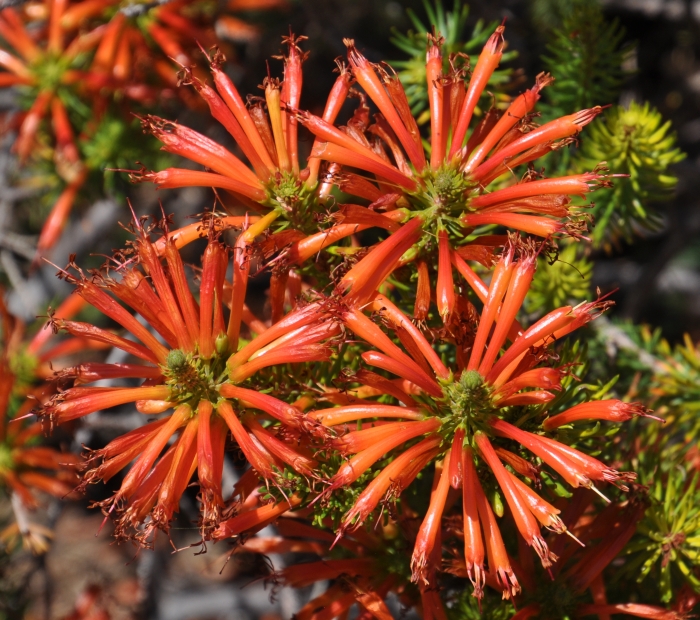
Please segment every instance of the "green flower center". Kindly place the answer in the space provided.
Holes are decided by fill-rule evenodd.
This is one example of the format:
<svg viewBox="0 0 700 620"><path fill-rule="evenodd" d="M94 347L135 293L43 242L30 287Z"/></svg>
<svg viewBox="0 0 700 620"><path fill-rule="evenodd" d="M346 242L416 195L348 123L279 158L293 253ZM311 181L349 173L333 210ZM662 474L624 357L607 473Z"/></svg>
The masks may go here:
<svg viewBox="0 0 700 620"><path fill-rule="evenodd" d="M71 61L64 56L60 55L47 54L41 56L36 63L31 66L31 70L36 78L36 83L40 85L41 90L45 91L49 90L55 92L62 83L65 73L70 67Z"/></svg>
<svg viewBox="0 0 700 620"><path fill-rule="evenodd" d="M318 217L320 213L320 206L315 194L316 186L309 188L294 172L279 172L265 186L267 197L265 204L271 208L280 210L283 214L283 219L287 221L292 227L308 234L318 233Z"/></svg>
<svg viewBox="0 0 700 620"><path fill-rule="evenodd" d="M179 349L173 349L169 353L165 364L163 368L166 379L166 384L170 389L169 401L181 404L186 403L195 409L200 400L208 400L215 403L219 398L218 389L225 377L226 369L226 356L217 354L207 360L200 358L197 354L186 353Z"/></svg>
<svg viewBox="0 0 700 620"><path fill-rule="evenodd" d="M453 220L462 215L468 207L468 192L476 187L474 183L454 166L450 164L443 164L436 170L429 169L420 176L421 188L410 196L409 200L416 208L420 210L421 216L427 222L444 219Z"/></svg>
<svg viewBox="0 0 700 620"><path fill-rule="evenodd" d="M441 401L440 412L442 423L441 432L445 438L451 440L457 430L461 428L465 431L465 441L469 441L476 431L488 432L487 420L497 411L492 402L491 389L485 384L482 376L475 370L465 370L457 380L451 379L447 381L442 385L444 397Z"/></svg>
<svg viewBox="0 0 700 620"><path fill-rule="evenodd" d="M441 165L437 170L427 170L419 177L420 183L419 189L407 197L413 211L410 216L422 218L424 232L414 251L434 258L437 245L435 241L439 231L447 231L451 247L457 247L469 240L460 218L470 210L470 195L478 186L450 163Z"/></svg>

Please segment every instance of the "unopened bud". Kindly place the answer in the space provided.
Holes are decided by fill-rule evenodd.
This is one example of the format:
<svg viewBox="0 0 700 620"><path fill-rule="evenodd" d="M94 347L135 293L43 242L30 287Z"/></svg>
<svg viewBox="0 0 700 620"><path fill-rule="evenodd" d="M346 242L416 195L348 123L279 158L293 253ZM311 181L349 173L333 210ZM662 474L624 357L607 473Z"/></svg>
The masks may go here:
<svg viewBox="0 0 700 620"><path fill-rule="evenodd" d="M500 518L504 516L504 507L502 499L500 494L498 490L494 490L491 494L489 499L493 510L495 515Z"/></svg>
<svg viewBox="0 0 700 620"><path fill-rule="evenodd" d="M229 339L226 333L222 332L216 337L215 346L216 352L220 355L224 355L229 353Z"/></svg>

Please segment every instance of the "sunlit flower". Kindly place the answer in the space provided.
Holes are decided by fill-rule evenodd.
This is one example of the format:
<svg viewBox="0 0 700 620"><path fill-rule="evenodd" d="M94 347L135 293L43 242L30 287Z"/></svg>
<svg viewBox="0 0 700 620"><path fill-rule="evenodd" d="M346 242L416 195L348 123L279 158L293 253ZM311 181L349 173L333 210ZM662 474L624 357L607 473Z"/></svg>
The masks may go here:
<svg viewBox="0 0 700 620"><path fill-rule="evenodd" d="M54 448L40 445L43 434L41 424L37 422L28 424L21 418L30 412L31 408L36 405L36 400L32 399L26 401L13 418L5 411L0 429L0 485L15 494L26 508L34 509L39 505L35 492L44 492L60 499L68 496L74 491L77 484L76 466L79 462L79 458L69 453L62 452ZM40 397L41 393L33 394L34 398ZM2 397L7 398L8 394L3 392ZM10 372L5 368L3 372Z"/></svg>
<svg viewBox="0 0 700 620"><path fill-rule="evenodd" d="M146 86L146 81L154 81L141 69L163 64L169 82L173 82L173 72L164 54L157 63L133 62L136 57L144 61L149 51L142 38L130 36L125 26L126 16L118 11L112 17L110 9L115 3L109 0L73 2L60 0L46 0L28 7L20 8L6 7L0 13L0 36L3 40L0 50L0 88L16 87L22 96L20 100L31 102L20 117L17 128L18 134L14 147L22 164L31 159L35 163L42 141L39 137L44 131L48 132L56 172L65 185L43 227L38 243L38 257L53 246L59 237L79 192L86 181L88 170L75 135L85 135L83 123L98 123L113 101L124 96L137 101L154 101L169 94L161 85Z"/></svg>
<svg viewBox="0 0 700 620"><path fill-rule="evenodd" d="M449 257L450 249L456 249L466 259L476 258L490 264L492 252L490 240L479 241L485 225L497 225L542 237L581 234L580 209L572 204L572 196L581 196L610 183L602 168L586 174L546 179L530 168L519 182L512 171L572 142L580 131L603 110L599 106L537 126L533 111L541 90L553 80L549 75L539 74L534 87L515 98L506 110L490 109L466 137L477 103L502 56L504 26L500 26L486 43L465 90L463 71L455 68L445 76L442 72L441 39L429 35L426 65L430 114L430 149L426 152L400 80L383 65L372 64L357 50L352 40L345 40L353 76L379 110L372 125L367 107L361 120L338 129L325 119L300 111L297 117L317 138L311 155L343 168L333 178L342 191L370 201L375 214L405 222L419 220L423 232L406 259L417 263L419 297L415 307L423 309L429 305L428 269L421 268L425 261L436 266L436 301L439 314L446 322L455 308ZM376 177L376 184L365 180L366 172ZM345 168L360 170L362 176Z"/></svg>
<svg viewBox="0 0 700 620"><path fill-rule="evenodd" d="M303 81L302 64L306 55L298 45L306 38L292 35L284 39L289 51L284 58L284 80L268 76L263 80L264 101L254 99L251 106L247 106L233 83L223 70L224 55L216 49L208 56L214 88L197 78L187 66L183 71L182 82L193 86L208 105L212 114L227 130L245 156L247 164L222 146L189 128L152 116L144 118L144 127L163 142L165 150L182 156L207 167L211 172L172 168L157 172L132 174L132 179L153 181L158 187L168 188L190 186L202 186L228 190L246 206L263 213L270 212L289 221L294 228L316 232L318 222L314 219L324 206L322 200L330 188L321 190L318 185L319 159L311 160L303 170L299 157L298 122L296 115L289 112L289 108L296 109L299 104ZM351 81L349 73L341 66L339 76L327 102L324 117L330 124L334 121L349 92Z"/></svg>
<svg viewBox="0 0 700 620"><path fill-rule="evenodd" d="M193 86L208 105L212 115L228 131L243 155L243 159L214 141L182 125L149 115L143 119L143 127L163 143L163 149L206 167L207 171L177 168L149 172L144 170L130 174L133 181L153 181L159 188L174 188L190 186L212 187L220 198L222 189L250 212L259 213L267 218L271 230L261 249L266 260L277 253L271 272L270 300L274 319L281 317L282 293L289 278L299 278L299 266L326 248L362 230L375 226L394 231L398 228L397 220L403 217L399 212L382 218L360 205L347 205L336 209L330 196L332 185L320 174L322 161L313 157L304 165L300 157L297 114L303 83L302 65L306 55L299 47L304 38L291 35L284 39L288 52L284 59L284 79L280 80L268 75L261 85L265 97L250 98L248 105L223 69L224 55L216 48L208 56L213 82L212 87L184 66L180 82ZM352 82L351 75L343 64L339 63L339 74L329 94L323 114L324 123L333 124L347 98Z"/></svg>
<svg viewBox="0 0 700 620"><path fill-rule="evenodd" d="M324 360L328 358L328 346L318 343L333 335L334 325L306 329L304 337L285 337L297 324L308 325L314 318L313 311L300 312L281 321L247 344L240 339L242 324L256 320L244 303L249 264L245 248L267 225L262 218L239 235L234 252L234 283L225 285L225 277L231 250L219 241L214 223L204 252L197 300L192 293L181 256L169 234L154 243L140 221L134 222L137 235L131 250L115 258L116 279L101 271L87 276L75 267L75 275L62 271L60 275L75 285L78 295L134 336L133 340L93 325L53 317L52 327L121 349L138 361L118 364L88 363L60 371L60 377L75 384L56 395L40 412L53 426L103 409L131 403L145 415L169 414L121 436L91 454L84 482L107 481L136 459L114 496L102 503L105 511L119 514L118 534L125 536L150 516L149 526L137 536L145 544L155 527L167 530L180 498L196 469L202 507L202 526L207 532L218 525L224 505L221 482L225 443L229 432L258 474L274 485L278 472L288 466L300 474L311 475L315 460L300 447L291 447L258 420L270 418L293 430L309 427L301 411L244 383L259 370L273 365ZM141 384L134 387L92 387L84 385L106 379L136 379ZM139 313L147 324L142 324L127 308ZM225 318L226 304L231 310Z"/></svg>
<svg viewBox="0 0 700 620"><path fill-rule="evenodd" d="M355 379L372 390L371 394L393 396L401 405L380 404L357 395L350 404L310 412L308 416L331 428L362 420L362 430L351 430L334 441L335 448L351 457L330 480L326 494L351 484L397 448L402 451L371 480L343 520L339 534L361 526L383 498L399 495L434 458L440 461L428 511L417 536L412 563L414 580L429 583L440 559L440 525L449 488L462 488L468 573L479 597L487 574L497 579L507 598L520 591L493 514L484 496L483 483L495 479L522 537L540 556L543 566L549 567L556 559L539 531L542 526L560 533L567 532L555 508L503 465L532 481L535 468L515 450L512 443L531 452L572 486L594 489L597 482L611 482L622 486L635 475L617 472L600 461L542 434L535 422L517 423L522 406L544 405L553 400L567 369L549 366L547 346L595 318L608 305L603 301L559 308L524 330L515 320L534 274L536 253L532 246L512 241L497 264L488 289L453 250L449 256L484 304L478 324L461 352L457 350L458 367L450 371L421 331L384 294L365 297L365 306L377 313L404 346L405 353L376 323L354 308L341 314L344 326L373 347L361 355L365 363L397 377L389 382L373 379L373 373L358 374ZM413 222L387 240L399 239ZM610 403L601 402L598 409L610 408ZM595 420L596 410L586 413ZM588 409L580 405L574 412Z"/></svg>
<svg viewBox="0 0 700 620"><path fill-rule="evenodd" d="M76 197L86 178L86 170L81 160L75 138L76 131L70 122L63 95L79 90L85 79L82 60L84 54L96 49L102 32L100 28L85 33L66 29L61 20L66 6L65 1L46 2L48 28L42 31L47 34L45 40L37 40L27 26L25 17L13 7L4 8L0 13L0 35L8 47L0 47L0 88L16 86L29 93L31 104L20 122L14 148L23 163L37 148L37 135L44 120L49 120L55 141L54 152L55 165L66 186L44 225L39 242L39 249L46 249L55 243Z"/></svg>
<svg viewBox="0 0 700 620"><path fill-rule="evenodd" d="M18 136L14 146L21 162L45 158L43 133L49 134L50 155L64 186L42 231L38 244L38 257L55 244L90 170L96 165L91 161L91 148L96 138L92 132L125 98L137 104L149 106L173 99L178 94L190 105L202 105L187 89L176 89L178 80L171 61L187 66L193 65L197 44L213 47L217 42L213 24L216 15L189 0L178 0L159 5L133 4L125 7L117 0L43 0L24 7L6 7L0 13L0 88L17 87L22 105L29 101L17 123ZM129 115L117 121L125 128L130 122ZM268 2L262 9L274 8L282 3ZM228 9L235 12L243 8L234 2Z"/></svg>
<svg viewBox="0 0 700 620"><path fill-rule="evenodd" d="M188 106L196 106L199 102L185 91L177 89L177 77L172 65L173 61L181 65L191 65L198 44L208 46L216 44L217 39L213 26L213 14L199 10L198 4L187 0L182 0L156 5L137 4L128 6L121 6L119 0L103 0L99 2L86 1L75 3L66 10L61 22L68 28L77 28L86 23L102 23L103 30L99 46L90 62L91 85L116 89L134 101L153 104L178 95Z"/></svg>

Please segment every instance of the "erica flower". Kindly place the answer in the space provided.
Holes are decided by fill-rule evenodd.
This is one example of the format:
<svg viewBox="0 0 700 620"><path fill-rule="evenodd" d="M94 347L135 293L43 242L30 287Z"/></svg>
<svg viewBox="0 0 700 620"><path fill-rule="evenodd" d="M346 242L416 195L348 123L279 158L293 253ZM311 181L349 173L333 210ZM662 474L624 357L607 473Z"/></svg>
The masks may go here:
<svg viewBox="0 0 700 620"><path fill-rule="evenodd" d="M64 188L43 228L38 244L39 256L56 242L89 171L105 169L105 150L116 145L99 143L107 132L111 141L129 129L131 117L113 116L125 98L138 105L150 106L171 99L179 92L190 105L202 103L185 89L176 89L177 79L171 58L182 65L191 65L197 42L208 47L216 43L212 16L197 3L183 0L156 6L141 4L122 6L118 0L43 0L29 7L7 7L0 12L0 88L16 87L21 95L20 102L30 101L17 123L18 135L14 147L21 161L35 163L45 157L43 136L48 133L52 159ZM118 160L120 153L111 155L113 166Z"/></svg>
<svg viewBox="0 0 700 620"><path fill-rule="evenodd" d="M210 538L215 541L236 538L242 540L274 522L281 516L299 506L302 502L302 498L298 494L293 494L280 501L274 502L267 501L259 490L255 489L251 491L247 498L236 506L236 514L225 520L210 534Z"/></svg>
<svg viewBox="0 0 700 620"><path fill-rule="evenodd" d="M530 574L525 577L531 584L530 591L522 597L522 606L515 618L537 617L547 620L566 616L579 617L590 616L607 617L612 614L659 620L681 620L687 617L682 608L682 601L672 610L653 605L635 603L609 604L606 592L606 580L604 572L616 558L620 559L621 553L634 534L647 506L643 498L635 497L627 501L610 504L597 514L591 512L593 496L589 493L577 491L570 505L561 515L577 538L575 540L587 546L581 554L577 543L570 540L557 540L555 544L561 554L561 560L551 572L554 581ZM629 557L623 563L629 563Z"/></svg>
<svg viewBox="0 0 700 620"><path fill-rule="evenodd" d="M35 398L46 398L46 391L33 394L34 399L27 399L17 411L12 414L5 410L0 429L0 453L2 460L0 464L0 485L18 496L24 506L29 509L37 508L36 491L44 492L59 498L63 498L73 493L78 481L75 471L79 459L71 454L62 452L54 448L40 445L43 434L41 424L37 422L28 424L21 418L27 415L36 403ZM6 402L10 396L5 387L1 396ZM9 369L2 370L9 375Z"/></svg>
<svg viewBox="0 0 700 620"><path fill-rule="evenodd" d="M171 65L171 59L182 65L191 65L198 43L207 47L217 44L219 36L241 42L249 42L257 37L258 31L256 27L231 14L249 10L269 10L285 6L284 0L233 0L218 7L211 7L187 0L178 0L164 4L152 5L140 3L124 5L117 0L82 1L67 4L60 23L67 30L75 30L88 24L101 25L100 43L90 67L100 76L102 85L119 86L127 96L139 101L155 101L160 97L173 95L177 80ZM197 103L182 93L187 104Z"/></svg>
<svg viewBox="0 0 700 620"><path fill-rule="evenodd" d="M14 146L21 162L26 161L37 147L37 135L42 125L49 121L54 139L54 158L56 167L66 186L45 223L39 241L40 249L48 248L56 241L77 194L85 180L86 172L79 153L75 138L75 129L70 122L63 95L77 91L85 77L81 60L85 54L92 51L99 43L100 29L79 33L67 30L61 22L66 2L46 2L48 27L45 41L37 40L21 14L11 6L0 11L0 88L15 86L28 93L31 104L22 116Z"/></svg>
<svg viewBox="0 0 700 620"><path fill-rule="evenodd" d="M22 339L24 326L7 312L4 303L0 302L2 349L0 353L0 491L8 494L16 521L0 535L4 539L21 536L26 547L35 553L42 553L46 551L51 532L31 522L27 512L38 508L40 494L45 493L61 499L71 495L77 484L76 466L79 460L75 455L61 451L57 448L42 444L43 435L40 423L28 419L28 415L37 402L45 402L53 392L54 386L48 383L38 387L34 385L37 378L37 364L31 353L25 352Z"/></svg>
<svg viewBox="0 0 700 620"><path fill-rule="evenodd" d="M423 232L407 260L416 261L422 307L429 304L427 279L430 271L420 268L426 258L437 267L436 299L439 313L445 321L455 308L449 266L449 250L458 248L466 258L481 253L479 241L472 233L482 231L484 225L498 225L543 237L561 234L579 234L572 218L577 212L571 201L573 196L584 196L598 186L610 184L602 170L568 177L545 179L530 171L519 182L509 183L515 169L569 143L603 108L597 107L554 120L539 127L533 122L533 110L543 88L553 80L549 75L538 75L535 86L514 99L505 111L492 108L466 137L477 103L502 56L504 26L499 26L487 42L474 69L467 88L459 70L444 74L440 39L429 35L426 66L430 116L430 150L425 153L417 121L413 118L401 82L383 66L370 63L355 47L353 41L346 40L351 73L380 111L371 125L367 108L362 121L338 129L327 121L302 111L298 120L318 137L311 155L343 168L334 176L341 190L370 201L373 208L401 221L419 220ZM376 185L362 178L369 172L376 178Z"/></svg>
<svg viewBox="0 0 700 620"><path fill-rule="evenodd" d="M240 337L242 324L256 320L244 304L249 265L245 247L266 227L262 219L241 234L234 250L234 283L224 285L230 252L212 231L203 255L198 297L193 296L176 242L167 235L155 243L138 220L132 250L115 259L117 279L98 271L88 277L78 270L76 275L60 274L76 286L77 294L132 335L133 340L93 325L56 318L52 319L53 328L114 346L131 355L135 362L114 364L88 363L61 371L62 380L72 379L75 385L59 393L40 412L52 424L60 424L106 408L132 403L146 415L169 413L112 441L105 447L91 454L84 482L107 481L135 460L115 496L103 503L104 508L120 513L118 532L122 534L150 517L150 527L139 536L144 542L155 526L167 530L180 498L196 469L202 505L202 525L207 531L219 524L223 503L221 480L225 444L229 431L257 473L272 484L285 465L302 474L311 475L315 461L311 456L279 439L273 427L263 427L258 419L269 418L292 430L308 428L301 411L244 383L257 371L271 365L323 360L328 356L327 346L317 343L331 335L328 328L307 330L305 337L292 339L283 336L297 324L313 318L313 312L300 313L302 318L288 317L243 347ZM106 379L136 379L139 384L132 387L92 387L87 384ZM127 308L143 316L147 325L142 324Z"/></svg>
<svg viewBox="0 0 700 620"><path fill-rule="evenodd" d="M39 126L43 119L50 118L56 133L57 147L60 157L67 159L64 165L72 164L75 168L78 163L78 154L65 106L59 96L63 89L73 89L84 76L79 67L80 54L93 50L98 45L101 30L78 34L65 28L62 22L66 2L50 2L45 5L48 26L46 40L37 42L31 31L27 29L24 17L12 7L4 8L0 13L0 35L5 43L0 51L0 67L4 70L0 75L1 87L20 86L32 90L33 101L20 126L15 148L21 160L27 159L36 144L35 139Z"/></svg>
<svg viewBox="0 0 700 620"><path fill-rule="evenodd" d="M659 418L650 415L649 410L640 403L627 403L616 399L611 400L588 402L577 405L555 416L548 418L542 425L547 430L552 430L561 426L582 420L604 420L618 422L623 422L639 416L650 417L663 421Z"/></svg>
<svg viewBox="0 0 700 620"><path fill-rule="evenodd" d="M32 102L23 111L17 126L18 135L13 147L22 163L40 161L46 149L37 148L45 142L40 137L47 133L51 150L49 156L61 181L62 190L44 224L38 243L38 257L54 245L60 234L91 167L86 127L95 125L105 116L115 100L125 96L138 101L154 100L169 93L164 89L144 85L152 77L139 70L153 63L145 62L148 52L145 43L138 44L128 31L125 14L118 12L112 16L111 7L116 3L109 0L72 2L60 0L45 0L27 9L8 7L0 11L0 88L16 87L22 96L20 100ZM172 82L172 70L168 67L166 73ZM101 171L105 161L100 160L99 165ZM163 56L159 63L167 64Z"/></svg>
<svg viewBox="0 0 700 620"><path fill-rule="evenodd" d="M321 160L313 157L304 165L300 158L297 114L303 82L302 66L305 56L299 45L304 38L291 35L284 40L289 51L284 58L284 76L282 81L268 75L263 81L264 98L251 98L248 105L222 69L224 57L217 49L208 55L214 86L206 83L185 67L182 72L182 83L192 85L209 106L212 116L224 126L243 154L242 159L212 140L184 126L151 115L143 119L144 127L163 143L163 149L207 167L207 171L173 168L151 172L143 170L131 175L133 181L152 181L160 188L200 186L224 190L247 209L265 216L271 229L262 247L264 258L268 259L274 254L283 254L274 260L271 278L271 300L274 318L280 318L280 292L289 278L299 278L297 267L322 250L364 229L376 226L390 230L398 229L397 221L404 218L400 211L379 219L375 213L359 205L341 206L329 220L327 213L332 206L328 201L332 185L320 177ZM323 114L323 122L330 125L334 122L350 90L352 77L341 62L338 77L328 97Z"/></svg>
<svg viewBox="0 0 700 620"><path fill-rule="evenodd" d="M377 393L397 398L403 405L382 404L357 397L350 404L311 412L309 416L330 427L361 420L368 425L340 436L334 445L351 457L330 480L327 493L353 483L366 471L384 460L389 453L398 448L401 452L370 481L342 522L340 533L360 526L385 496L400 493L432 459L441 461L427 514L418 533L412 563L414 580L427 582L440 563L440 523L449 489L462 487L468 572L479 596L486 576L485 560L488 555L488 573L500 583L506 597L515 595L519 588L482 487L485 482L495 480L525 541L537 552L546 568L555 560L540 532L541 525L561 533L566 531L556 509L514 474L533 479L534 466L516 453L523 448L557 472L570 486L592 488L596 482L612 482L624 487L624 481L634 479L634 474L621 474L600 461L542 434L537 425L527 424L528 430L515 423L523 406L548 404L553 398L566 371L547 365L547 345L592 320L607 304L597 302L556 309L525 330L515 320L535 271L535 254L532 246L509 244L495 269L488 289L454 251L450 255L484 304L476 329L464 352L457 352L458 367L450 371L420 330L386 297L377 293L365 306L375 311L403 345L405 353L377 324L355 309L342 315L344 326L373 347L361 355L365 363L398 378L390 382L373 379L371 373L357 376ZM604 401L598 408L610 408ZM595 419L596 411L586 414Z"/></svg>
<svg viewBox="0 0 700 620"><path fill-rule="evenodd" d="M410 568L408 564L409 539L415 535L415 519L408 514L400 516L396 522L372 529L362 529L333 544L334 535L326 529L313 526L291 513L275 523L280 536L250 538L240 547L240 551L266 554L275 553L305 553L319 556L318 560L302 563L294 563L272 574L270 580L281 585L301 588L324 581L332 580L324 592L311 600L295 615L299 620L338 617L355 604L373 617L392 618L385 600L390 591L396 595L404 608L422 608L422 618L445 618L445 613L437 590L417 589L410 581Z"/></svg>
<svg viewBox="0 0 700 620"><path fill-rule="evenodd" d="M98 88L118 89L132 99L139 101L155 101L158 96L172 96L176 80L169 58L183 64L190 64L197 40L206 45L213 45L216 39L210 21L201 19L201 12L187 0L182 0L158 6L137 5L129 7L121 7L118 0L107 0L95 1L83 0L78 2L67 3L61 12L60 23L65 32L72 33L89 24L97 28L95 55L90 60L88 77L91 87Z"/></svg>
<svg viewBox="0 0 700 620"><path fill-rule="evenodd" d="M282 81L268 75L263 82L264 104L256 100L248 107L233 83L222 70L224 56L217 49L208 57L214 84L213 88L196 77L186 67L183 72L183 83L192 85L208 105L212 114L228 131L246 158L247 164L225 148L189 128L151 116L144 119L144 127L163 142L165 150L183 156L208 168L212 172L204 172L174 168L157 172L134 174L131 179L152 181L159 187L169 188L189 186L201 186L225 189L247 206L264 213L273 213L275 218L283 217L295 227L308 232L317 230L313 214L318 214L322 204L317 201L324 196L315 192L318 188L319 160L312 160L302 171L298 145L298 119L288 109L298 107L302 88L302 64L305 57L298 44L306 38L291 35L284 40L288 47L288 55L284 57L284 77ZM334 121L349 91L351 81L349 73L342 66L339 76L327 102L324 117L330 124Z"/></svg>

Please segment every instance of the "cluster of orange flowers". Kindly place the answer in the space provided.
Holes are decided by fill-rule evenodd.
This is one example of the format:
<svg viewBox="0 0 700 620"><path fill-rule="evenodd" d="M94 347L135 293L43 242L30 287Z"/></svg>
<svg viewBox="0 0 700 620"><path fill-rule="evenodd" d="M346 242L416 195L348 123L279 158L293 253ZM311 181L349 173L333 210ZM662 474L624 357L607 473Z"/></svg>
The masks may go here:
<svg viewBox="0 0 700 620"><path fill-rule="evenodd" d="M285 0L230 0L218 15L190 0L151 4L124 4L117 0L43 0L4 8L0 13L0 88L16 87L26 107L20 114L11 116L3 123L4 129L17 130L14 149L23 165L38 164L41 146L48 146L55 169L63 184L62 192L44 224L38 244L38 257L45 254L57 241L79 193L85 184L89 171L79 145L80 140L89 140L89 127L80 125L88 108L89 124L94 128L113 106L119 106L125 124L136 106L148 109L179 96L186 105L198 105L197 99L177 87L178 79L172 68L172 60L184 66L193 65L197 44L211 46L219 41L215 33L217 29L234 41L249 41L256 38L258 29L235 16L240 11L285 7ZM48 145L42 144L39 134L47 134Z"/></svg>
<svg viewBox="0 0 700 620"><path fill-rule="evenodd" d="M366 618L391 618L385 599L390 592L428 618L446 618L440 590L445 579L468 579L479 601L488 587L519 604L518 619L552 616L551 589L567 593L556 600L572 613L679 619L684 613L643 605L607 605L601 573L632 536L646 505L630 488L636 477L588 454L585 442L574 446L558 431L592 419L616 423L651 414L641 404L612 400L570 402L571 365L558 357L559 341L596 318L610 303L604 299L555 309L527 327L519 321L540 254L565 237L586 242L586 195L612 181L604 166L577 176L545 178L532 162L571 143L602 108L586 109L539 126L533 109L552 76L542 75L504 110L483 108L485 89L504 52L503 25L492 34L465 82L465 66L444 71L440 36L428 36L426 74L430 114L429 142L424 140L397 75L365 58L351 40L321 117L300 109L304 37L287 37L283 79L264 78L264 97L246 102L225 72L220 50L208 52L211 80L189 69L191 58L178 47L183 1L163 5L147 28L151 37L185 68L182 88L193 87L236 144L235 152L185 126L149 114L142 123L169 151L201 166L132 173L132 178L165 188L214 187L222 209L185 228L172 231L166 217L154 227L134 215L134 240L99 270L85 273L73 263L58 274L76 286L72 304L90 303L119 330L73 320L74 312L57 311L49 321L54 331L70 334L45 360L62 356L74 345L122 349L129 361L121 363L84 362L57 372L55 393L35 408L46 427L56 427L99 411L131 404L149 421L89 454L82 469L82 486L122 476L117 492L99 506L115 520L117 537L151 547L159 532L168 533L183 494L196 481L202 541L237 540L248 552L315 552L321 560L288 568L273 577L295 588L334 578L335 582L296 617L331 619L358 603ZM60 1L50 3L48 49L39 49L12 8L1 13L0 32L19 53L1 55L4 83L34 84L33 64L46 56L66 58L96 48L87 76L64 71L55 88L71 80L99 90L118 84L130 98L148 97L128 61L145 42L121 13L96 30L77 33L76 25L104 7L88 1L70 8ZM54 452L20 448L35 430L11 431L2 434L16 465L0 464L0 477L19 495L30 482L60 495L68 490L61 476L50 482L18 467L58 468ZM39 119L50 111L61 156L73 159L72 132L56 90L43 90L21 124L17 146L20 155L29 152ZM231 492L221 483L224 459L232 441L250 464ZM269 313L255 316L247 286L253 274L269 271ZM206 242L193 282L180 250L200 239ZM253 533L275 522L280 538L255 538ZM301 127L314 136L305 167ZM382 240L371 245L368 229L379 229ZM47 337L43 331L31 351L37 353ZM609 504L609 484L619 499ZM539 556L541 576L528 546Z"/></svg>

